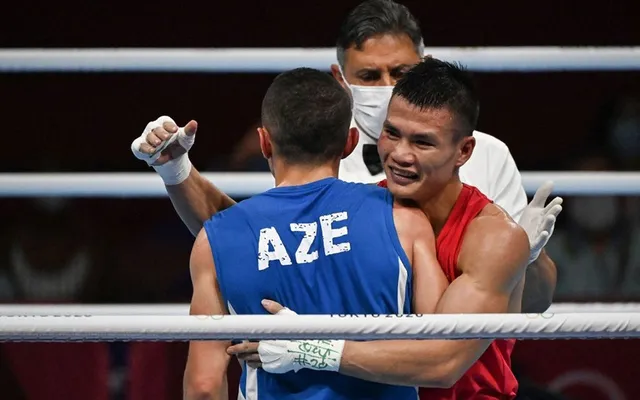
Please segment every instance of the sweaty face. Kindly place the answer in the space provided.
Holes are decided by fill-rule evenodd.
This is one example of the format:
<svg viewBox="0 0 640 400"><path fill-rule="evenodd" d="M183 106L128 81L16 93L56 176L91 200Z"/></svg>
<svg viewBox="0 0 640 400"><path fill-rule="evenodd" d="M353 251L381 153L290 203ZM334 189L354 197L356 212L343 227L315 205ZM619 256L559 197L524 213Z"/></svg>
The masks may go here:
<svg viewBox="0 0 640 400"><path fill-rule="evenodd" d="M412 200L419 202L428 200L438 193L454 178L457 169L468 159L473 149L473 139L468 136L457 139L464 130L464 125L456 121L454 114L447 109L428 109L420 110L402 98L394 96L391 101L381 137L378 142L378 150L383 163L389 189L397 198Z"/></svg>
<svg viewBox="0 0 640 400"><path fill-rule="evenodd" d="M411 39L406 35L383 35L370 38L364 42L360 49L352 48L347 49L345 53L345 71L346 79L351 85L372 86L394 86L398 79L415 64L419 62L421 58L416 52Z"/></svg>

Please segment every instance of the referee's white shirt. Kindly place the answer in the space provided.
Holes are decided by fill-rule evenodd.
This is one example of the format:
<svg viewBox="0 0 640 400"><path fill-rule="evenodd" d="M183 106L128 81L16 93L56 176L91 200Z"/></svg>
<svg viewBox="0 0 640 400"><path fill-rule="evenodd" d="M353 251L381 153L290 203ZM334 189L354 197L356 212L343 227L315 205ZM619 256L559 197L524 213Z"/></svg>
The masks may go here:
<svg viewBox="0 0 640 400"><path fill-rule="evenodd" d="M472 156L466 164L461 167L459 173L462 182L476 187L483 193L506 211L517 222L527 204L527 197L523 187L521 175L511 154L506 144L493 136L480 132L474 131L473 135L476 140L476 145ZM364 162L362 153L364 144L376 144L373 139L364 134L360 134L359 142L353 153L341 161L339 178L346 181L365 183L376 183L386 178L383 172L373 175L369 172ZM352 126L356 125L352 121Z"/></svg>

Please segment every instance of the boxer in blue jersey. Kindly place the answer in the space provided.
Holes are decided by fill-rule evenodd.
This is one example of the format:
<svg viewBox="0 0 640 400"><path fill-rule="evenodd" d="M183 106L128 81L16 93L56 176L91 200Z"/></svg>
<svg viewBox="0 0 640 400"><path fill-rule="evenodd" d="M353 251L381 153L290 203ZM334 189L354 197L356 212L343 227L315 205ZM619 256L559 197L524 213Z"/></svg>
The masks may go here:
<svg viewBox="0 0 640 400"><path fill-rule="evenodd" d="M258 130L261 147L274 175L276 187L217 214L205 223L194 243L190 263L193 286L190 314L265 314L261 299L268 298L286 304L301 314L408 314L412 306L432 313L448 284L435 256L435 241L432 228L424 213L411 205L395 202L388 190L376 186L344 182L337 179L340 160L349 155L357 144L358 132L349 128L351 117L351 98L329 74L306 68L281 73L273 82L262 101L262 127ZM340 353L341 349L325 348L322 357L306 357L298 360L302 368L307 362L325 366L319 370L307 370L275 375L244 365L239 397L247 400L280 399L417 399L416 388L375 383L337 374L340 361L331 355ZM227 399L226 370L230 358L226 351L231 343L219 341L199 341L190 343L184 382L185 399ZM326 345L322 342L316 342L319 348Z"/></svg>

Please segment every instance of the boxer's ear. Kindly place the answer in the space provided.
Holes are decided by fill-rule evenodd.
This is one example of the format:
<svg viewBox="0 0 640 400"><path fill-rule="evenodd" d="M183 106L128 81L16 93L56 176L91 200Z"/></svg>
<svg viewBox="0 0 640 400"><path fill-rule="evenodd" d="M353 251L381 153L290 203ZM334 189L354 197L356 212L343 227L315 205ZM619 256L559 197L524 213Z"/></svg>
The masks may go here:
<svg viewBox="0 0 640 400"><path fill-rule="evenodd" d="M474 136L466 136L462 138L458 144L458 156L455 164L457 168L461 167L463 165L468 161L472 154L474 150L476 142Z"/></svg>
<svg viewBox="0 0 640 400"><path fill-rule="evenodd" d="M359 141L359 133L357 129L358 128L353 127L351 128L350 128L346 144L342 154L343 159L349 156L353 152L357 145Z"/></svg>
<svg viewBox="0 0 640 400"><path fill-rule="evenodd" d="M271 138L269 131L264 127L258 127L257 132L259 136L260 144L261 151L265 159L271 159L273 154L273 150Z"/></svg>

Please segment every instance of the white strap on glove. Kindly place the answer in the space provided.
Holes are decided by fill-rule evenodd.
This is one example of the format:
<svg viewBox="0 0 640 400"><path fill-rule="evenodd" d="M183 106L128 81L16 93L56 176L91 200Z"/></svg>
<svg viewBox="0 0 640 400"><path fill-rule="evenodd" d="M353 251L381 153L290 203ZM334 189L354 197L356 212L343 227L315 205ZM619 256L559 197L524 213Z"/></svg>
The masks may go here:
<svg viewBox="0 0 640 400"><path fill-rule="evenodd" d="M262 368L267 372L277 374L282 374L292 371L297 372L301 369L309 369L321 371L327 371L338 372L345 343L345 340L296 340L292 341L282 340L266 340L259 342L258 351L262 364ZM285 307L275 315L298 315L293 311Z"/></svg>
<svg viewBox="0 0 640 400"><path fill-rule="evenodd" d="M152 166L161 177L166 185L176 185L181 183L189 176L192 166L188 156L188 152L195 142L195 134L187 135L182 127L167 140L157 146L154 152L150 154L142 151L140 146L144 143L151 144L147 142L147 137L151 134L154 129L163 128L163 124L167 122L175 123L172 118L165 116L161 116L157 120L149 122L140 136L132 142L131 149L135 157L146 162L150 166ZM161 156L164 150L171 151L172 157L167 161L159 164L158 160ZM169 149L170 145L174 149Z"/></svg>
<svg viewBox="0 0 640 400"><path fill-rule="evenodd" d="M525 208L519 221L519 225L524 229L529 239L530 245L530 256L528 262L530 264L536 261L544 247L552 235L557 217L562 210L562 205L563 199L560 197L555 197L549 204L545 206L547 200L553 189L553 182L548 181L541 185L536 192L531 202Z"/></svg>

